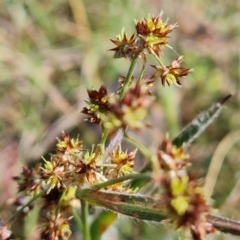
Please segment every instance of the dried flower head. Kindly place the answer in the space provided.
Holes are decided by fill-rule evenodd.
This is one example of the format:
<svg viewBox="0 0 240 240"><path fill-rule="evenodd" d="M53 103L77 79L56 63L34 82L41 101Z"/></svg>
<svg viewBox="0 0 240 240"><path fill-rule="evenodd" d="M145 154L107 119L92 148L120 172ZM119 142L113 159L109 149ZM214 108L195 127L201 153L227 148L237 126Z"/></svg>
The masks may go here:
<svg viewBox="0 0 240 240"><path fill-rule="evenodd" d="M134 33L131 37L128 37L124 30L123 30L121 34L117 36L117 40L110 39L117 47L110 49L110 51L114 51L114 58L123 58L121 57L132 59L139 51L138 46L137 48L136 41Z"/></svg>
<svg viewBox="0 0 240 240"><path fill-rule="evenodd" d="M37 166L33 168L29 168L25 166L22 167L22 172L20 175L20 176L13 177L14 180L17 181L18 185L18 191L21 192L36 194L38 194L42 189L39 173L39 166Z"/></svg>
<svg viewBox="0 0 240 240"><path fill-rule="evenodd" d="M144 45L144 48L148 50L151 54L152 50L158 57L163 46L167 44L168 43L167 39L167 35L177 26L177 24L171 25L173 24L168 24L168 20L164 21L163 22L162 15L163 17L163 12L160 13L160 14L151 18L144 18L140 21L136 21L135 27L139 38L141 43L140 45Z"/></svg>
<svg viewBox="0 0 240 240"><path fill-rule="evenodd" d="M128 174L133 173L134 161L134 160L136 153L137 150L129 152L125 151L122 151L121 146L119 146L119 148L110 152L109 153L110 158L112 163L116 165L116 167L109 170L111 171L108 172L108 176L112 177L110 178L115 178L123 176Z"/></svg>
<svg viewBox="0 0 240 240"><path fill-rule="evenodd" d="M172 144L172 142L166 137L163 142L160 149L156 152L160 167L160 180L161 184L159 185L162 189L163 194L161 197L166 205L168 218L173 220L177 227L178 228L182 228L191 229L192 235L195 236L200 236L193 239L203 239L208 231L209 225L205 217L206 214L210 212L210 208L205 199L202 183L196 179L196 177L189 173L187 167L189 164L190 156L184 153L183 147L178 148ZM156 181L155 176L153 176L153 180Z"/></svg>
<svg viewBox="0 0 240 240"><path fill-rule="evenodd" d="M88 90L89 101L86 101L87 105L87 107L84 107L82 111L82 113L83 113L89 116L86 120L93 123L98 124L99 124L101 120L99 116L101 114L107 113L109 110L109 104L108 100L107 89L103 86L101 86L98 91L93 89L92 90Z"/></svg>
<svg viewBox="0 0 240 240"><path fill-rule="evenodd" d="M56 187L57 188L65 188L66 186L64 182L65 173L65 169L64 165L60 164L62 163L58 161L53 158L51 161L47 161L45 160L44 159L45 163L42 168L42 179L46 179L46 183L49 187L48 190L47 194L48 193L53 189Z"/></svg>
<svg viewBox="0 0 240 240"><path fill-rule="evenodd" d="M68 135L64 132L62 132L62 138L60 141L58 138L58 143L56 145L56 152L62 154L63 154L66 152L75 154L74 153L81 151L82 141L79 141L79 139L70 139L69 135Z"/></svg>
<svg viewBox="0 0 240 240"><path fill-rule="evenodd" d="M188 174L184 175L172 172L170 177L165 179L164 183L165 195L163 198L165 199L168 211L168 215L170 219L173 219L175 223L178 228L182 228L191 229L192 235L200 237L195 239L204 239L207 233L209 228L208 226L209 224L205 218L206 214L210 212L210 208L205 199L202 184L194 178Z"/></svg>
<svg viewBox="0 0 240 240"><path fill-rule="evenodd" d="M190 74L193 70L194 69L189 69L180 67L181 62L183 61L183 57L181 56L174 60L170 66L160 66L152 65L152 67L156 70L154 74L152 75L151 79L159 78L160 76L162 84L164 87L166 82L169 86L170 85L173 83L177 85L177 86L181 86L181 83L180 78L181 78Z"/></svg>
<svg viewBox="0 0 240 240"><path fill-rule="evenodd" d="M44 160L45 164L41 168L40 176L42 180L44 180L48 187L48 193L57 187L58 190L65 189L71 185L83 186L86 184L88 185L93 182L98 183L99 178L95 171L97 171L97 162L99 161L99 157L101 153L101 147L97 146L90 151L84 150L81 148L82 142L77 139L76 140L70 139L67 134L63 133L62 138L57 145L56 154L51 155L50 161ZM95 175L94 181L92 180Z"/></svg>
<svg viewBox="0 0 240 240"><path fill-rule="evenodd" d="M116 94L110 101L109 108L109 113L105 115L101 116L103 123L104 127L113 130L120 128L124 128L128 127L136 131L138 131L147 126L147 124L143 122L147 115L147 110L153 100L149 93L148 88L145 84L141 84L135 83L134 86L130 87L127 91L121 100Z"/></svg>
<svg viewBox="0 0 240 240"><path fill-rule="evenodd" d="M178 148L172 144L171 140L167 137L163 140L161 147L157 152L157 154L158 160L162 169L167 170L179 170L187 168L185 167L188 166L189 166L190 156L184 152L184 147L180 147Z"/></svg>
<svg viewBox="0 0 240 240"><path fill-rule="evenodd" d="M70 219L69 217L65 217L60 214L59 213L56 217L55 214L51 214L48 218L45 219L45 221L42 226L41 231L41 239L48 239L55 240L59 239L64 240L68 240L71 234L71 231L68 223Z"/></svg>

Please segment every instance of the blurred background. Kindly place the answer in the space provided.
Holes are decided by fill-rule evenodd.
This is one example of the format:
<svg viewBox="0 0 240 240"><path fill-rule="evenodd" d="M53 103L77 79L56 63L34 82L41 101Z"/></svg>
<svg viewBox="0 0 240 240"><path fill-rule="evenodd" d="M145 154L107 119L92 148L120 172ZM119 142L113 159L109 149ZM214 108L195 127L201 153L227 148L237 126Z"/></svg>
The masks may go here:
<svg viewBox="0 0 240 240"><path fill-rule="evenodd" d="M12 178L20 173L23 165L33 165L41 160L42 155L49 160L49 153L54 150L54 145L63 130L73 137L79 136L87 147L97 143L100 137L99 128L84 122L84 117L80 112L87 99L86 88L98 88L103 84L107 85L110 92L116 90L118 74L124 75L129 67L129 61L125 59L113 59L113 54L108 50L114 47L109 39L115 39L123 27L130 36L134 30L134 20L164 11L164 18L170 18L170 23L178 22L179 27L171 34L170 43L174 50L166 49L164 53L164 61L168 64L179 55L184 55L184 67L194 68L193 74L182 81L182 89L174 86L163 88L159 85L155 90L156 100L150 111L151 124L156 127L138 135L139 139L145 136L145 144L149 146L158 146L167 131L172 139L188 123L198 114L230 93L233 94L222 113L200 138L196 140L189 150L197 169L204 178L208 173L209 192L212 197L211 203L218 209L218 214L235 219L240 219L240 113L239 109L240 99L240 0L207 0L199 1L181 0L101 0L97 1L85 0L57 0L53 1L19 0L0 0L0 152L0 208L2 220L7 220L10 215L8 204L16 195L17 188ZM175 239L170 227L157 224L146 224L120 218L109 231L105 232L105 239ZM208 239L238 239L228 235L219 234ZM208 171L211 160L215 170L209 173ZM32 236L28 239L36 239L32 228Z"/></svg>

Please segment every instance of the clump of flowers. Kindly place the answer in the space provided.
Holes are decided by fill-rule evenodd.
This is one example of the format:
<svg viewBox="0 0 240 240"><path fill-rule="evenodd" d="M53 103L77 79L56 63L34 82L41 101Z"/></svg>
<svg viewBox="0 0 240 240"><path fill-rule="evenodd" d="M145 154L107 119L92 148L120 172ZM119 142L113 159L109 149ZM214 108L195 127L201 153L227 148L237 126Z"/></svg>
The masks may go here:
<svg viewBox="0 0 240 240"><path fill-rule="evenodd" d="M26 196L30 196L42 199L41 206L42 221L41 230L41 239L57 240L70 238L71 232L69 221L74 217L78 223L80 219L72 212L77 208L82 208L82 226L83 235L90 237L87 230L87 221L85 201L134 217L140 217L142 212L147 214L143 216L143 220L149 213L156 220L160 211L155 203L162 202L165 210L166 218L172 221L177 228L189 229L194 240L204 239L207 233L213 232L214 228L207 220L206 216L212 210L205 200L202 185L189 169L191 159L189 155L184 152L184 148L175 146L168 137L164 139L160 148L155 152L148 149L135 139L131 139L128 133L132 131L137 133L148 127L154 127L146 122L150 108L154 100L153 86L157 84L157 78L163 86L174 84L180 87L182 78L190 74L192 70L181 66L184 57L178 57L169 65L165 65L162 60L162 51L168 43L169 35L178 24L169 24L167 20L163 21L163 13L134 22L136 32L129 37L124 31L114 40L110 40L117 46L111 49L114 53L114 58L128 58L131 63L127 76L119 76L119 86L116 92L110 93L104 85L97 90L93 89L88 90L88 99L82 113L87 116L86 121L99 125L102 132L102 137L100 141L93 145L91 149L85 149L83 141L78 138L72 139L64 131L56 146L55 152L48 160L44 159L43 164L32 168L24 167L20 176L13 178L17 181L19 192ZM161 193L156 200L151 199L152 208L148 211L148 202L142 203L140 197L136 210L129 195L133 196L139 187L133 189L131 181L140 176L146 179L146 176L136 172L134 168L138 156L137 151L145 157L152 164L150 180L159 188ZM154 72L151 77L146 76L145 71L148 55L152 55L156 59L157 65L152 65ZM135 150L129 151L122 149L122 143L124 139L128 141L134 146ZM138 77L134 76L134 70L138 62L143 64ZM104 189L98 197L98 192L84 197L88 190L100 191L100 189ZM108 193L116 193L119 195L108 195ZM116 205L110 208L111 202ZM82 195L76 193L82 190ZM81 206L77 200L81 199ZM108 140L109 146L105 147ZM3 226L4 232L8 234ZM153 215L153 208L156 212ZM135 199L139 196L134 195Z"/></svg>
<svg viewBox="0 0 240 240"><path fill-rule="evenodd" d="M115 52L114 55L115 58L122 58L122 57L131 59L134 58L135 54L137 54L139 51L135 41L136 41L134 33L131 37L128 37L126 33L123 31L117 38L116 40L111 39L111 40L116 46L115 48L111 49L111 50Z"/></svg>
<svg viewBox="0 0 240 240"><path fill-rule="evenodd" d="M35 196L42 191L42 209L45 216L42 220L41 235L42 239L69 239L71 233L69 221L72 217L72 211L75 207L79 208L79 204L76 204L76 199L75 194L77 187L83 188L90 187L100 183L106 182L107 180L116 178L133 172L135 152L122 151L121 146L108 152L109 157L111 160L110 164L104 165L104 161L101 147L99 145L95 147L90 151L83 148L83 142L78 139L71 139L64 131L61 138L56 145L56 152L52 155L50 160L44 160L42 167L38 167L31 169L24 167L20 176L13 178L19 183L19 192ZM123 184L116 184L111 189L117 191L129 191L129 189L123 187Z"/></svg>
<svg viewBox="0 0 240 240"><path fill-rule="evenodd" d="M204 196L202 184L188 169L190 165L190 156L184 153L183 147L178 148L172 144L172 142L166 137L157 153L157 155L160 167L160 184L158 178L157 184L160 185L163 190L162 198L166 206L168 218L174 222L177 228L184 228L190 230L194 239L204 239L207 233L213 232L214 230L213 226L206 220L206 214L211 212L211 209Z"/></svg>
<svg viewBox="0 0 240 240"><path fill-rule="evenodd" d="M150 53L154 52L157 56L159 56L162 49L168 42L167 37L168 39L168 34L173 31L174 28L177 27L177 24L168 24L168 20L164 21L163 18L163 13L162 11L159 15L151 17L152 18L144 18L141 20L136 22L135 26L139 40L138 42L143 46L142 48L147 50Z"/></svg>
<svg viewBox="0 0 240 240"><path fill-rule="evenodd" d="M107 93L107 89L103 86L102 85L98 91L93 89L92 90L88 90L89 101L85 101L87 102L87 107L84 107L82 111L82 113L89 115L88 119L86 120L92 123L99 124L100 122L100 114L103 113L107 113L109 110L109 102Z"/></svg>
<svg viewBox="0 0 240 240"><path fill-rule="evenodd" d="M179 86L181 86L181 82L180 79L185 76L186 76L192 71L193 71L192 69L188 69L180 67L181 62L183 61L183 57L181 56L174 60L170 66L166 66L162 65L160 66L152 65L152 67L156 70L154 74L150 77L154 79L159 77L161 80L163 86L164 86L166 82L169 86L170 85L173 83Z"/></svg>

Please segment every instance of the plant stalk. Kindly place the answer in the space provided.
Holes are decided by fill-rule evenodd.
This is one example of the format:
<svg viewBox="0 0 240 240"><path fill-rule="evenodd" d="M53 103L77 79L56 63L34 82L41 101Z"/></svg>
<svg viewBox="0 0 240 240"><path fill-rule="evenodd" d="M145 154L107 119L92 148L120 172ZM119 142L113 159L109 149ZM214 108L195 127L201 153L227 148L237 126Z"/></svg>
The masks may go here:
<svg viewBox="0 0 240 240"><path fill-rule="evenodd" d="M84 238L84 240L91 240L90 229L90 227L88 221L88 203L85 201L81 199L80 202L81 200L81 215L83 226L83 231L82 231Z"/></svg>

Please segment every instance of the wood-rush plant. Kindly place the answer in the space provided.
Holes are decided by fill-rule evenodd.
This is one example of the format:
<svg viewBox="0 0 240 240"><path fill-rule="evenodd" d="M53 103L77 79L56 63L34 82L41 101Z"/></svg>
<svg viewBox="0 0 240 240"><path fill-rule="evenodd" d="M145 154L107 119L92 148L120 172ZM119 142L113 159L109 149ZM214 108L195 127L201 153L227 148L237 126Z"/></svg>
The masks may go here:
<svg viewBox="0 0 240 240"><path fill-rule="evenodd" d="M142 220L160 222L164 220L171 224L177 229L182 229L195 240L204 239L207 234L219 231L240 235L240 222L213 215L213 210L205 198L202 182L189 169L191 158L185 151L184 146L189 146L195 138L199 136L221 111L223 105L230 96L215 104L198 116L173 139L166 137L156 150L150 150L128 134L132 131L138 132L149 126L145 121L149 108L154 100L151 88L159 80L163 87L174 85L181 86L182 79L193 71L181 66L184 57L179 57L167 65L163 62L162 53L164 49L168 44L168 35L178 26L163 20L163 14L161 13L157 16L143 19L135 22L135 33L129 37L124 31L115 40L111 40L116 46L112 50L115 58L126 58L130 60L130 66L126 76L119 76L119 87L116 92L110 94L105 86L101 86L98 90L89 88L86 104L82 111L87 117L86 121L99 125L102 131L102 137L100 142L95 144L91 150L84 148L83 140L77 139L71 139L64 131L56 146L56 152L48 159L44 159L42 164L33 168L23 167L22 172L19 176L14 178L18 184L18 189L22 196L18 201L20 205L15 213L6 224L1 223L1 239L11 239L11 233L8 229L10 225L19 214L26 213L36 199L41 200L41 239L57 240L62 239L69 239L71 235L69 222L73 217L84 239L100 239L102 234L116 218L116 213L102 211L97 219L90 223L88 216L89 204ZM138 173L133 169L137 150L146 160L146 164ZM148 55L152 55L156 61L156 65L151 65L154 72L149 78L145 74ZM140 193L141 187L151 181L154 194L144 195ZM123 141L127 141L135 147L134 151L124 150L121 145ZM133 75L137 63L142 64L141 72L137 77ZM108 213L108 220L102 223L98 220ZM20 204L29 196L33 197L24 204ZM81 208L80 214L75 210Z"/></svg>

